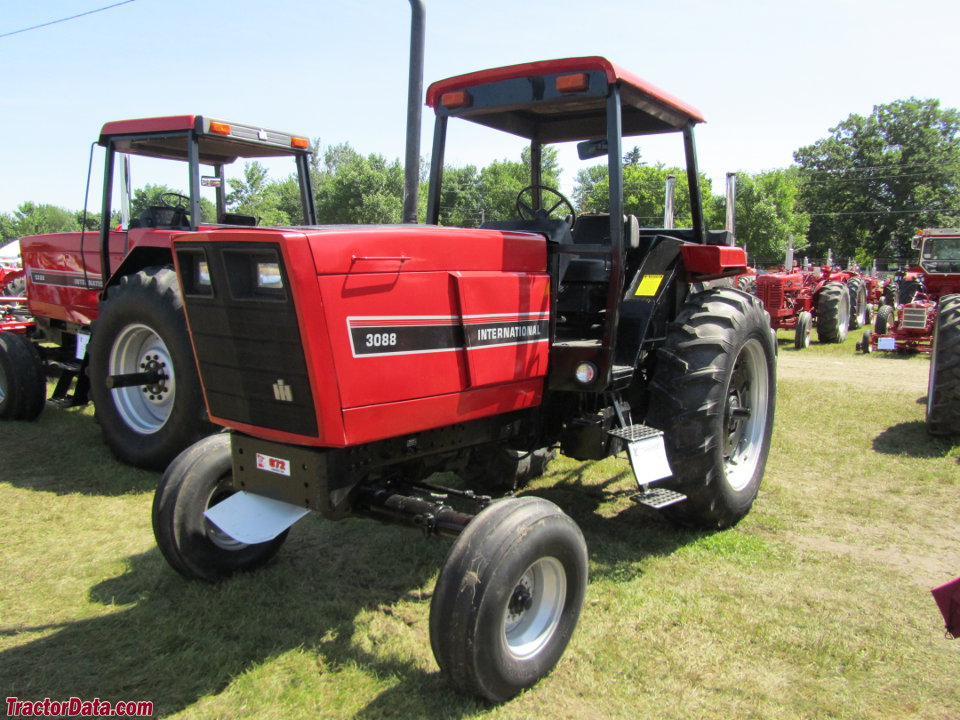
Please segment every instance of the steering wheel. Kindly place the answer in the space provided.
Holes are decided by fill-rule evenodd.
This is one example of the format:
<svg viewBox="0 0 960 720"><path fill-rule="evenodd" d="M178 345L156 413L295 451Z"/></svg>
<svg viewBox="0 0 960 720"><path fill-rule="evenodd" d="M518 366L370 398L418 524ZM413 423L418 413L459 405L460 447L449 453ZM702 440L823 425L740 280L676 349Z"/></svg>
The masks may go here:
<svg viewBox="0 0 960 720"><path fill-rule="evenodd" d="M516 207L521 218L525 220L532 220L538 217L550 217L559 208L565 205L569 212L568 216L571 227L577 215L571 201L557 190L548 186L540 185L528 185L519 192L516 199ZM555 196L559 199L552 205L545 209L533 210L532 199L533 193L538 190ZM531 202L529 203L524 200L524 193L531 193Z"/></svg>
<svg viewBox="0 0 960 720"><path fill-rule="evenodd" d="M165 207L173 209L180 209L189 214L190 198L182 194L174 192L164 192L159 195L158 199L161 204Z"/></svg>

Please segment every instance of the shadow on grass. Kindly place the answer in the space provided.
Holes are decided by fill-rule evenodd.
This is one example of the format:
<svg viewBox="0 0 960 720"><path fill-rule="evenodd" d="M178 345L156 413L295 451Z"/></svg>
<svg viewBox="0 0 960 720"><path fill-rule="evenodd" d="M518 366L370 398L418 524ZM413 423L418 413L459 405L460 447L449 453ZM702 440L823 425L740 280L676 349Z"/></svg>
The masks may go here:
<svg viewBox="0 0 960 720"><path fill-rule="evenodd" d="M885 454L900 455L917 458L942 458L950 455L956 439L932 437L927 431L925 422L914 421L897 424L881 432L873 441L873 449L877 452Z"/></svg>
<svg viewBox="0 0 960 720"><path fill-rule="evenodd" d="M48 405L36 422L3 422L0 426L0 455L4 459L0 472L0 480L17 487L63 495L74 494L112 496L151 491L157 486L159 474L126 466L115 459L102 440L100 429L94 419L81 408L59 409Z"/></svg>
<svg viewBox="0 0 960 720"><path fill-rule="evenodd" d="M425 590L444 560L450 542L420 538L406 529L375 524L368 520L308 521L292 533L279 557L266 568L213 585L187 581L174 573L155 549L127 558L127 571L90 588L90 599L117 610L104 616L38 628L0 628L0 636L41 631L52 633L0 652L0 684L10 696L25 698L66 698L141 699L153 701L157 718L175 714L225 690L234 681L284 653L303 648L316 655L320 673L357 668L365 675L396 682L374 696L355 716L365 718L394 717L458 718L484 711L487 704L454 692L437 670L425 669L421 660L398 653L368 651L360 616L371 612L402 617L414 639L429 643L427 619L432 586ZM623 472L585 483L583 475L592 465L583 464L552 478L555 484L529 492L556 501L582 526L589 547L593 577L627 581L641 574L636 562L649 555L666 555L703 534L680 531L635 505L608 519L597 513L601 505L628 493L610 488L623 480Z"/></svg>
<svg viewBox="0 0 960 720"><path fill-rule="evenodd" d="M202 698L220 693L235 679L291 649L307 648L317 654L319 663L329 671L358 666L378 678L398 678L406 688L403 703L433 717L455 718L479 710L473 699L456 697L438 675L390 653L368 653L356 641L357 615L365 610L379 611L400 601L429 604L429 593L418 593L440 566L448 544L416 539L406 530L376 526L368 521L345 521L301 529L271 566L215 585L187 581L174 573L155 549L129 558L127 571L90 588L90 599L105 605L129 605L108 615L50 627L52 634L0 652L0 684L9 695L24 698L144 699L154 702L156 717L164 717L188 708ZM26 633L48 628L13 628Z"/></svg>

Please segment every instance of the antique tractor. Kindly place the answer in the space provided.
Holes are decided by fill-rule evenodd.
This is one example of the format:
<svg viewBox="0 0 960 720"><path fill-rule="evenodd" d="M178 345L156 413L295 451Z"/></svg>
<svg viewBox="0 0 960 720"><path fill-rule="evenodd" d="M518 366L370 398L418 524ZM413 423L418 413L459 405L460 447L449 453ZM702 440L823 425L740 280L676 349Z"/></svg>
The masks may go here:
<svg viewBox="0 0 960 720"><path fill-rule="evenodd" d="M794 346L798 349L809 347L812 327L816 324L819 341L823 343L840 343L845 340L850 328L857 328L869 322L870 312L867 300L867 287L860 273L826 266L818 269L808 270L790 269L758 276L756 293L770 316L772 329L794 330Z"/></svg>

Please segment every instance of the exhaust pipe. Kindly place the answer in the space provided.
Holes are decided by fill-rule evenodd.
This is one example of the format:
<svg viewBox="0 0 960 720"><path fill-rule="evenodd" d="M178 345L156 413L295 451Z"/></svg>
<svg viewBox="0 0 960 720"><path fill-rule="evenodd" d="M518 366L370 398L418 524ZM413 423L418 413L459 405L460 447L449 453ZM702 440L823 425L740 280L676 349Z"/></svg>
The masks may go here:
<svg viewBox="0 0 960 720"><path fill-rule="evenodd" d="M672 229L675 227L674 222L674 200L676 180L676 176L669 175L666 180L665 203L663 226L666 229Z"/></svg>
<svg viewBox="0 0 960 720"><path fill-rule="evenodd" d="M725 230L735 237L735 207L736 185L736 174L729 172L726 175L726 211Z"/></svg>
<svg viewBox="0 0 960 720"><path fill-rule="evenodd" d="M792 272L794 265L794 254L793 235L791 234L788 239L785 261L785 272L789 273Z"/></svg>
<svg viewBox="0 0 960 720"><path fill-rule="evenodd" d="M411 31L406 140L404 193L402 223L417 224L420 159L420 137L423 90L425 23L425 8L423 0L410 0L411 10Z"/></svg>

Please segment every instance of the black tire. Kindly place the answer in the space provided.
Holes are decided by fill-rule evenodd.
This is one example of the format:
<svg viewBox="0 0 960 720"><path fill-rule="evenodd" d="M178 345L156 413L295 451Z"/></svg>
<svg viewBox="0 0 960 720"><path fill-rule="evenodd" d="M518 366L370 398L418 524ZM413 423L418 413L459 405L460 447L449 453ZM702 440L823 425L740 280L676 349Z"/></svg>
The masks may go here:
<svg viewBox="0 0 960 720"><path fill-rule="evenodd" d="M8 297L24 297L26 294L26 278L24 274L20 274L7 280L0 289L0 295Z"/></svg>
<svg viewBox="0 0 960 720"><path fill-rule="evenodd" d="M869 354L873 352L873 348L871 343L872 335L872 331L866 328L863 333L861 342L857 344L857 349L865 354Z"/></svg>
<svg viewBox="0 0 960 720"><path fill-rule="evenodd" d="M883 304L892 306L896 304L898 295L898 283L894 281L888 281L883 288Z"/></svg>
<svg viewBox="0 0 960 720"><path fill-rule="evenodd" d="M481 446L471 449L467 468L463 475L469 486L494 491L513 491L521 489L532 481L545 473L549 464L556 457L556 451L551 448L541 448L531 451L519 451L497 444Z"/></svg>
<svg viewBox="0 0 960 720"><path fill-rule="evenodd" d="M926 421L928 432L934 435L960 434L960 294L952 294L942 297L939 301L931 355L927 400Z"/></svg>
<svg viewBox="0 0 960 720"><path fill-rule="evenodd" d="M850 308L849 329L856 330L868 323L869 311L867 300L866 286L862 278L854 276L849 279L847 286L850 299Z"/></svg>
<svg viewBox="0 0 960 720"><path fill-rule="evenodd" d="M430 624L431 647L442 672L457 688L501 703L536 683L556 666L576 627L586 590L588 562L586 545L578 526L555 505L541 498L527 497L494 502L475 517L452 545L439 576L431 603Z"/></svg>
<svg viewBox="0 0 960 720"><path fill-rule="evenodd" d="M46 392L46 380L44 370L39 355L31 342L21 335L9 332L0 332L0 420L19 420L32 421L37 419L45 406Z"/></svg>
<svg viewBox="0 0 960 720"><path fill-rule="evenodd" d="M912 302L917 292L921 291L921 284L916 280L905 280L899 283L897 291L897 303L901 305Z"/></svg>
<svg viewBox="0 0 960 720"><path fill-rule="evenodd" d="M798 314L794 343L795 349L804 349L810 346L812 319L811 313L807 311L802 311Z"/></svg>
<svg viewBox="0 0 960 720"><path fill-rule="evenodd" d="M89 349L90 392L105 442L120 460L139 467L163 470L180 451L216 429L206 419L204 402L187 329L176 275L170 267L152 267L122 278L119 285L110 288L101 306L99 318L93 325ZM108 389L105 380L112 375L138 372L161 367L167 377L156 385Z"/></svg>
<svg viewBox="0 0 960 720"><path fill-rule="evenodd" d="M878 309L874 324L874 334L881 335L888 333L890 323L895 309L890 305L883 305Z"/></svg>
<svg viewBox="0 0 960 720"><path fill-rule="evenodd" d="M738 277L737 282L737 289L750 294L756 294L757 290L757 284L756 275L743 275Z"/></svg>
<svg viewBox="0 0 960 720"><path fill-rule="evenodd" d="M681 524L701 528L722 528L732 526L748 513L759 489L769 451L774 416L776 388L776 347L768 315L758 299L732 290L711 290L689 297L675 321L671 323L652 378L650 411L646 423L663 431L675 489L686 494L688 499L663 510L668 517Z"/></svg>
<svg viewBox="0 0 960 720"><path fill-rule="evenodd" d="M840 282L829 282L824 285L817 296L817 322L818 340L822 343L841 343L846 339L850 322L850 296L847 286Z"/></svg>
<svg viewBox="0 0 960 720"><path fill-rule="evenodd" d="M181 453L166 470L156 490L152 510L154 535L162 555L175 570L187 578L213 582L237 572L251 570L261 566L274 557L286 539L287 530L268 542L249 545L232 539L207 520L202 513L234 493L229 433L220 433L203 439Z"/></svg>

